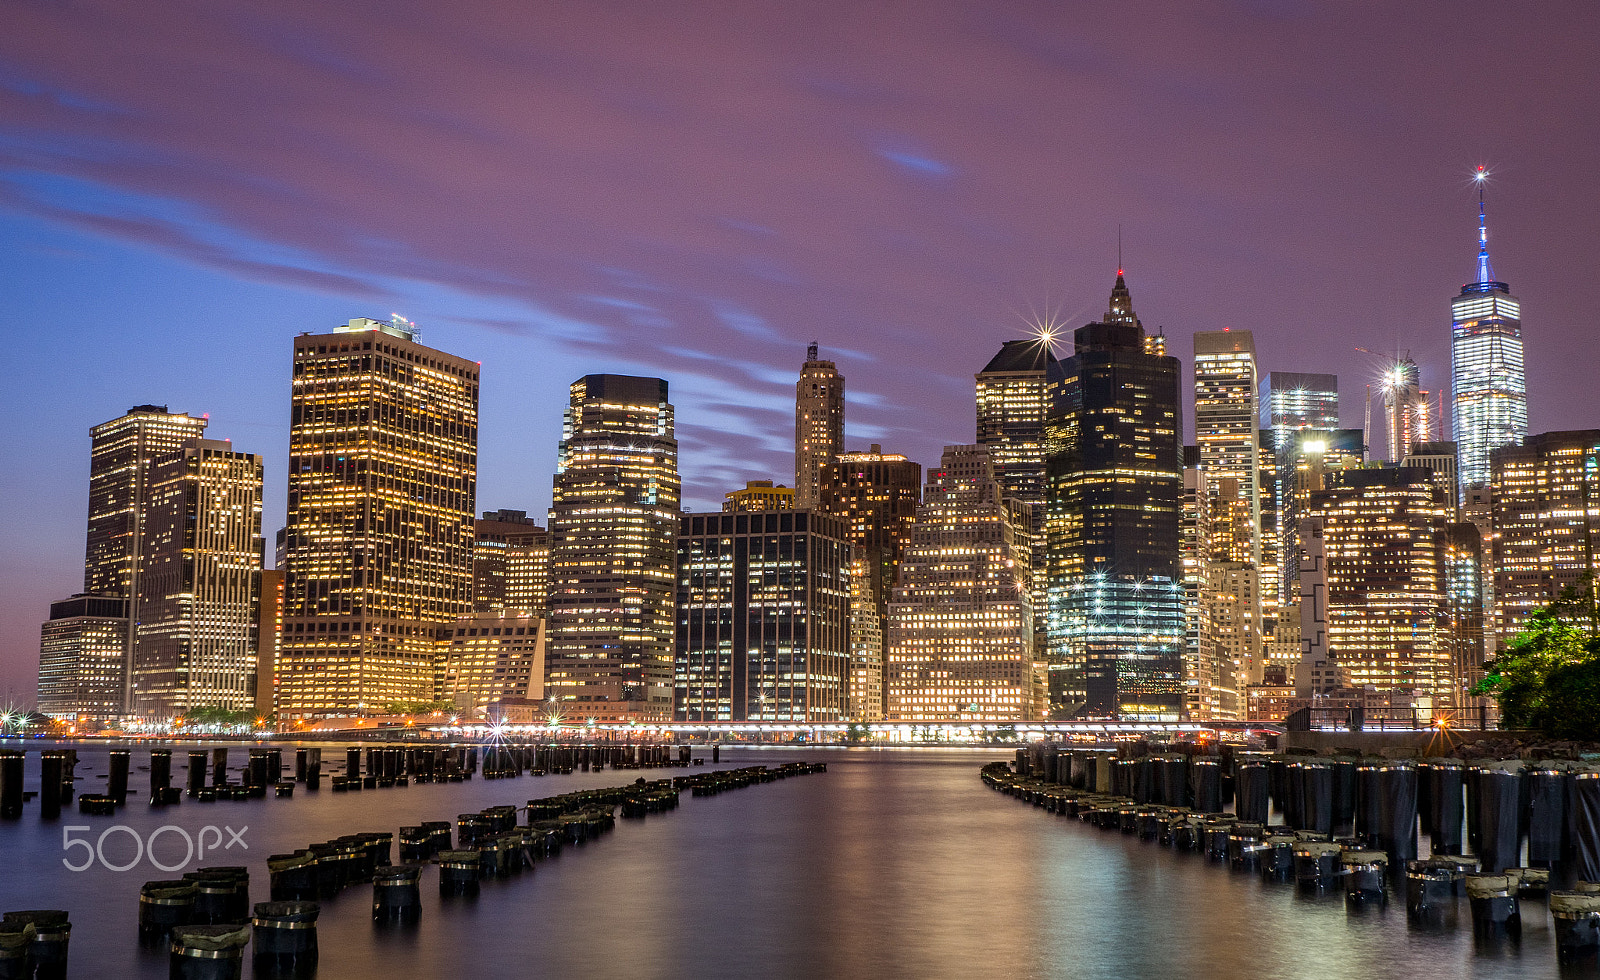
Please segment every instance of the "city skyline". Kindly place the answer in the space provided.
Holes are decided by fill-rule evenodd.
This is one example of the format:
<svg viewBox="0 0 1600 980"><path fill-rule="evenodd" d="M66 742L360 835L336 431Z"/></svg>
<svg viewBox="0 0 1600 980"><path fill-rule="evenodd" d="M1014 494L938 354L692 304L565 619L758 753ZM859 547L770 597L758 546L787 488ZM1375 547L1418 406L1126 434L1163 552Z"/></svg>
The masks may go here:
<svg viewBox="0 0 1600 980"><path fill-rule="evenodd" d="M1504 51L1525 73L1488 91L1473 85L1470 52L1448 52L1403 82L1395 53L1432 28L1426 11L1390 11L1383 31L1343 12L1182 14L1153 34L1092 18L1073 26L1027 10L1005 17L937 15L873 57L799 16L770 11L724 29L772 36L712 70L710 55L729 34L625 64L643 33L708 28L612 14L597 39L572 22L551 23L517 84L542 98L537 124L569 137L563 155L505 117L470 109L461 86L406 96L417 80L396 71L382 100L360 70L384 64L476 64L473 40L412 20L382 33L382 49L353 54L363 24L335 17L306 25L303 45L212 12L169 32L153 14L8 9L0 50L0 224L19 380L6 394L5 452L31 465L7 478L0 576L0 678L27 701L47 604L78 591L90 427L147 402L202 416L266 463L265 534L283 525L288 426L283 397L293 336L397 309L422 323L425 344L484 363L483 470L477 508L546 511L565 384L598 371L661 376L673 383L683 442L685 509L711 510L749 478L788 481L794 372L813 339L851 380L845 450L875 442L929 466L943 445L971 442L971 378L1005 341L1026 336L1028 313L1050 312L1068 331L1098 316L1122 224L1130 284L1187 369L1188 335L1228 327L1255 331L1261 371L1328 372L1345 378L1344 426L1360 426L1357 393L1375 371L1353 348L1412 350L1430 391L1449 386L1449 321L1441 302L1473 278L1477 225L1471 169L1485 160L1498 177L1488 190L1496 268L1525 304L1530 433L1593 427L1600 412L1580 373L1592 323L1583 296L1595 259L1583 219L1596 192L1580 175L1597 70L1581 47L1586 9L1504 25ZM219 107L247 92L306 134L243 166L253 146ZM219 79L214 91L183 99L188 73L150 71L97 53L133 33L151 38L155 55ZM336 80L332 118L374 120L343 134L295 110L308 78ZM782 139L719 84L749 76L797 133ZM399 174L332 178L327 164L365 146L386 148ZM1225 138L1182 117L1215 97L1238 105ZM1228 52L1269 38L1283 47L1248 71L1220 71ZM457 182L458 225L410 203ZM1493 146L1463 132L1462 121L1485 112L1504 120ZM674 123L691 134L654 160L638 153ZM534 184L503 220L489 221L511 179ZM1232 174L1235 147L1254 143L1276 150ZM849 15L864 35L888 37L885 14ZM1326 300L1359 281L1363 303L1342 314ZM1245 91L1297 77L1304 86L1279 98ZM823 198L814 216L790 205L793 189ZM1347 40L1334 64L1315 41L1330 32ZM1154 157L1099 144L1173 143ZM921 61L975 66L937 79ZM733 152L740 137L773 142L770 151ZM1039 91L986 124L985 109ZM497 12L514 39L535 25ZM1040 146L1038 119L1064 116ZM503 96L488 73L462 73ZM426 104L423 121L392 109ZM1547 100L1556 78L1572 99ZM474 245L460 230L483 222Z"/></svg>

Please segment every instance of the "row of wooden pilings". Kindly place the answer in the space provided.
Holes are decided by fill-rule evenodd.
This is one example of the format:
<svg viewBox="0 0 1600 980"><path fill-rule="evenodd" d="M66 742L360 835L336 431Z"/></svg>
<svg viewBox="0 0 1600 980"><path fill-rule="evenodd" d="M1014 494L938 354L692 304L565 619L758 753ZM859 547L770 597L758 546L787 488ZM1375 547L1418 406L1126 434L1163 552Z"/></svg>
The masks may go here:
<svg viewBox="0 0 1600 980"><path fill-rule="evenodd" d="M689 746L643 744L621 745L548 745L491 743L483 745L423 746L368 745L345 748L343 772L330 777L330 787L337 792L406 786L411 783L462 782L480 771L485 779L604 770L605 766L620 770L688 766L692 761ZM250 748L237 782L230 780L229 747L187 749L186 784L181 788L173 786L174 749L151 749L148 754L149 800L152 806L174 805L186 797L200 802L291 797L298 784L313 792L322 788L323 748L316 747L293 748L293 777L286 772L286 751L279 747ZM41 751L38 791L24 790L26 752L0 749L0 819L20 819L26 803L38 799L40 819L55 820L74 800L76 784L88 774L80 774L76 748ZM109 751L105 792L76 794L79 813L93 816L112 816L137 790L130 787L133 753L122 748Z"/></svg>
<svg viewBox="0 0 1600 980"><path fill-rule="evenodd" d="M630 819L675 809L684 788L700 796L826 770L823 764L793 763L782 766L719 770L602 789L584 790L457 815L455 821L431 821L398 830L400 864L392 864L396 834L381 832L353 834L267 858L270 901L250 905L248 869L209 867L186 874L182 880L147 881L141 889L139 931L142 944L169 943L173 976L193 980L238 980L249 947L255 976L305 977L315 973L318 958L316 923L323 904L354 885L372 884L372 919L376 926L409 927L421 921L421 877L425 864L436 865L441 898L477 896L482 881L522 875L566 848L594 841L614 828L617 812Z"/></svg>
<svg viewBox="0 0 1600 980"><path fill-rule="evenodd" d="M1600 875L1586 876L1587 856L1599 838L1583 819L1568 823L1569 806L1600 812L1600 775L1580 766L1544 763L1535 768L1508 761L1468 766L1457 760L1334 759L1239 753L1230 760L1181 753L1139 754L1128 747L1084 749L1037 745L1019 751L1016 763L991 763L981 773L986 784L1055 813L1187 852L1311 891L1341 889L1352 912L1388 902L1391 891L1403 887L1409 921L1418 928L1451 928L1457 923L1459 898L1467 897L1475 938L1486 945L1520 938L1525 908L1548 905L1562 966L1600 976L1600 883ZM1418 858L1418 833L1429 835L1430 857ZM1462 822L1473 853L1462 854ZM1274 803L1283 823L1269 824ZM1527 865L1518 864L1527 841ZM1216 794L1204 790L1215 779Z"/></svg>

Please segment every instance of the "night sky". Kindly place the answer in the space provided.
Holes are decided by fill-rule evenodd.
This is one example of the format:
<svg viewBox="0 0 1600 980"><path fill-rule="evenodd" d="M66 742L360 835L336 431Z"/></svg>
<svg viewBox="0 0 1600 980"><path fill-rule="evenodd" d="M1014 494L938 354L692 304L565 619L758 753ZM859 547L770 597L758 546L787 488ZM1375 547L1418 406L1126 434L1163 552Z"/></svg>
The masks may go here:
<svg viewBox="0 0 1600 980"><path fill-rule="evenodd" d="M847 438L936 464L941 445L973 440L972 373L1038 314L1075 326L1102 314L1117 268L1118 227L1136 311L1187 363L1195 330L1253 329L1263 369L1339 373L1345 424L1360 426L1364 391L1379 361L1354 349L1412 352L1428 388L1448 387L1449 301L1475 272L1475 165L1486 164L1494 269L1523 303L1531 431L1600 426L1593 289L1600 266L1600 5L1591 3L1207 4L644 2L129 3L125 0L9 0L0 6L0 324L7 342L0 455L0 695L32 699L40 623L50 601L81 589L90 427L145 402L211 416L210 435L267 458L266 538L283 522L291 336L396 311L420 323L424 343L483 363L478 509L546 509L567 383L592 371L660 375L672 383L687 507L706 510L749 478L792 483L793 383L812 339L847 377Z"/></svg>

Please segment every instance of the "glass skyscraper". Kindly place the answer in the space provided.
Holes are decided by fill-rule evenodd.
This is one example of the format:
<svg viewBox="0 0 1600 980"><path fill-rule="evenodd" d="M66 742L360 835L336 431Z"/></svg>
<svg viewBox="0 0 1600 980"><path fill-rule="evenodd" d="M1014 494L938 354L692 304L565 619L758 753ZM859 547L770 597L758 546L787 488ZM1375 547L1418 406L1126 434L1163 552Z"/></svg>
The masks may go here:
<svg viewBox="0 0 1600 980"><path fill-rule="evenodd" d="M1178 359L1148 352L1145 333L1134 312L1120 269L1105 319L1076 329L1073 356L1062 362L1062 380L1054 385L1047 429L1048 653L1051 707L1053 714L1175 720L1183 709L1184 620L1180 558L1180 516L1183 487Z"/></svg>
<svg viewBox="0 0 1600 980"><path fill-rule="evenodd" d="M680 486L673 410L666 381L654 378L602 374L584 376L570 385L549 520L549 566L546 692L570 718L613 722L670 720L672 715L677 546L680 518Z"/></svg>
<svg viewBox="0 0 1600 980"><path fill-rule="evenodd" d="M1520 303L1510 294L1508 284L1496 280L1489 259L1483 202L1480 194L1479 251L1476 281L1467 283L1452 301L1452 343L1453 431L1459 454L1458 483L1459 500L1464 500L1468 488L1489 483L1491 475L1490 451L1503 446L1520 444L1527 436L1528 424Z"/></svg>

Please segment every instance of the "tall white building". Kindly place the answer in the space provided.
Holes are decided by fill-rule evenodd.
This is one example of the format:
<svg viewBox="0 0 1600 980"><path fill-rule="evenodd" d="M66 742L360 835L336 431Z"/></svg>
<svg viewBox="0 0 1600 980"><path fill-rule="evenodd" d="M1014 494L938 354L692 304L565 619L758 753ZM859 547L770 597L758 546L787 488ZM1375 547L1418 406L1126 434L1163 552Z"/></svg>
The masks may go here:
<svg viewBox="0 0 1600 980"><path fill-rule="evenodd" d="M1211 499L1211 560L1229 566L1225 596L1229 609L1225 612L1219 605L1220 597L1209 600L1213 626L1229 623L1228 656L1240 658L1239 682L1259 683L1262 677L1262 593L1271 594L1275 610L1277 595L1277 570L1262 568L1260 446L1257 367L1252 333L1247 330L1200 331L1194 335L1194 368L1197 441L1200 467L1205 470ZM1219 580L1208 576L1208 588Z"/></svg>
<svg viewBox="0 0 1600 980"><path fill-rule="evenodd" d="M1519 301L1510 294L1508 284L1496 280L1489 259L1483 201L1480 188L1479 229L1479 250L1476 280L1463 286L1460 294L1452 300L1452 379L1453 429L1459 457L1458 480L1459 500L1464 502L1468 488L1489 483L1491 476L1490 452L1499 447L1519 444L1527 437L1528 425L1523 345ZM1480 187L1485 173L1479 168Z"/></svg>

